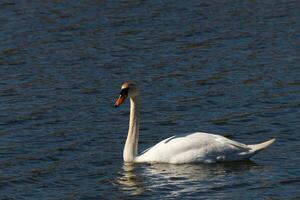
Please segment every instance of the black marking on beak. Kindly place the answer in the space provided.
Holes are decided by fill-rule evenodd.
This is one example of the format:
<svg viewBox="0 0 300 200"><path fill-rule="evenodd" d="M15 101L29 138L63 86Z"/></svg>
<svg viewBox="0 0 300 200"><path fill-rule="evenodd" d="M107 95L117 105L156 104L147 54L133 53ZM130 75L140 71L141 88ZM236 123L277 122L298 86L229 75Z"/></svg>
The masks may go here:
<svg viewBox="0 0 300 200"><path fill-rule="evenodd" d="M127 97L129 89L130 88L123 88L125 89L121 89L120 95L123 96L125 96L126 95Z"/></svg>

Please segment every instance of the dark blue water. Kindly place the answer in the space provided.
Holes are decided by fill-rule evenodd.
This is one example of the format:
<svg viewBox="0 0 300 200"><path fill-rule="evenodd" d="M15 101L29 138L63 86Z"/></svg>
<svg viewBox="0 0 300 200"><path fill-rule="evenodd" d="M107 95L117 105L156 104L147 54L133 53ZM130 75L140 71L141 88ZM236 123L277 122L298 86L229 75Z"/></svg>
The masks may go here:
<svg viewBox="0 0 300 200"><path fill-rule="evenodd" d="M297 0L273 1L169 1L165 0L141 1L8 1L0 2L0 181L0 199L52 199L247 199L300 199L300 176L300 57L300 4ZM244 143L256 143L275 137L276 143L247 162L212 165L124 165L122 159L123 144L127 134L128 118L128 102L119 109L112 108L114 101L119 94L120 84L128 79L135 80L140 86L142 93L142 116L140 142L140 151L171 135L196 131L217 133Z"/></svg>

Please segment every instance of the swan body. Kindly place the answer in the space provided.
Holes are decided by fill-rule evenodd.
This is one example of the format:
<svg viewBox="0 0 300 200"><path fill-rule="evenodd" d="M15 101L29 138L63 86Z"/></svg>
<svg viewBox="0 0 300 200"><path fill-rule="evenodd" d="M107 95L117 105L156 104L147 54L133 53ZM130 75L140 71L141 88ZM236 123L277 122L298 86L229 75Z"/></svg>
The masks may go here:
<svg viewBox="0 0 300 200"><path fill-rule="evenodd" d="M231 161L237 161L246 160L260 151L266 148L273 143L275 139L270 140L259 144L249 145L244 144L231 140L219 135L200 132L175 136L170 137L158 143L152 147L146 150L140 155L137 154L138 150L139 129L140 107L139 92L135 84L131 82L127 82L122 85L120 97L116 101L115 106L118 106L122 104L129 95L130 99L130 115L128 135L126 141L123 153L123 158L125 162L146 163L169 163L173 164L194 163L211 163Z"/></svg>
<svg viewBox="0 0 300 200"><path fill-rule="evenodd" d="M245 160L249 158L261 150L269 145L274 142L275 139L267 141L264 145L247 145L231 140L219 135L212 134L200 132L196 132L190 134L175 136L166 139L160 142L154 146L146 150L139 156L137 156L134 162L145 162L156 163L154 162L165 163L179 164L188 163L212 163L228 161L234 161Z"/></svg>

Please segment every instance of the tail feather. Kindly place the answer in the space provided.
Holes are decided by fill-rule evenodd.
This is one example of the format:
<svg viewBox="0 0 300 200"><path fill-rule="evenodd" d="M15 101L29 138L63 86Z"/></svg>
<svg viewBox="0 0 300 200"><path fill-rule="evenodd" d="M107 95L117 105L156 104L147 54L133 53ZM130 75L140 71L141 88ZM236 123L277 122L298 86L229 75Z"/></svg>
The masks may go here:
<svg viewBox="0 0 300 200"><path fill-rule="evenodd" d="M266 148L270 145L275 142L276 139L274 138L272 139L267 141L259 144L247 145L250 149L251 147L251 151L255 154L262 150Z"/></svg>

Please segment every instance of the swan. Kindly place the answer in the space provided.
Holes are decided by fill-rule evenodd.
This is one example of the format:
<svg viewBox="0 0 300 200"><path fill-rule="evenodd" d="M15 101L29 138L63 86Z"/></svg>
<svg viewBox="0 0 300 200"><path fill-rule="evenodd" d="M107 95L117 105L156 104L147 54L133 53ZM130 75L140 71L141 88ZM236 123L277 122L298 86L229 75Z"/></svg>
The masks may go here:
<svg viewBox="0 0 300 200"><path fill-rule="evenodd" d="M120 106L129 96L130 100L130 116L128 133L123 153L123 161L129 163L168 163L173 164L196 163L211 163L246 160L257 153L266 148L274 142L275 138L259 144L248 145L231 140L220 135L201 132L189 133L191 134L176 135L168 138L145 150L142 154L138 155L139 126L140 116L140 93L137 85L133 82L125 82L121 87L121 91L119 96L115 103L115 107Z"/></svg>

